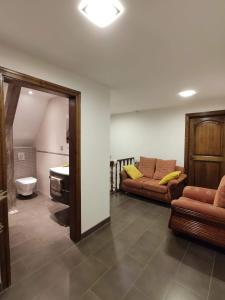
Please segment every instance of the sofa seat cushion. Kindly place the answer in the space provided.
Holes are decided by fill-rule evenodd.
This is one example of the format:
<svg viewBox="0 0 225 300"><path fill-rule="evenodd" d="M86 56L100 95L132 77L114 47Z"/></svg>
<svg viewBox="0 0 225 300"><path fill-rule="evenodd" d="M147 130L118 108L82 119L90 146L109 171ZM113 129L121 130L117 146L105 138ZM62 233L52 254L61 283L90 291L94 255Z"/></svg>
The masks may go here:
<svg viewBox="0 0 225 300"><path fill-rule="evenodd" d="M150 179L146 177L142 177L138 179L136 179L134 180L129 178L124 180L123 183L126 186L137 189L141 189L143 188L143 184Z"/></svg>
<svg viewBox="0 0 225 300"><path fill-rule="evenodd" d="M150 178L154 178L153 177L155 171L156 163L156 159L154 158L140 157L139 169L142 174L146 177Z"/></svg>
<svg viewBox="0 0 225 300"><path fill-rule="evenodd" d="M164 185L160 185L159 182L159 180L150 179L149 178L147 182L146 180L143 184L143 188L147 190L159 193L164 194L168 192L168 187Z"/></svg>
<svg viewBox="0 0 225 300"><path fill-rule="evenodd" d="M225 223L225 209L223 208L217 207L211 204L202 202L195 200L190 199L185 197L182 197L177 200L172 200L171 204L173 208L181 208L189 210L195 212L199 213L204 216L206 220L213 221L221 221Z"/></svg>

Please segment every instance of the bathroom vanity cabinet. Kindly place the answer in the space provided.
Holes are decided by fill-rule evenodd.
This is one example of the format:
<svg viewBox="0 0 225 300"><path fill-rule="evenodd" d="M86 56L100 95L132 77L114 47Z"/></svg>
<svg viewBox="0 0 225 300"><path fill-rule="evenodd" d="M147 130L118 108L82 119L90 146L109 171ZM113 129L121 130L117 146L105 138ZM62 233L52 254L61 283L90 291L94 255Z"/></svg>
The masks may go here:
<svg viewBox="0 0 225 300"><path fill-rule="evenodd" d="M70 196L70 191L69 172L69 168L66 168L60 167L58 168L51 168L50 171L50 177L49 175L50 181L50 194L52 198L53 201L59 202L63 203L67 205L70 205L69 194ZM53 184L53 179L54 181L56 177L59 181L60 179L60 187L61 185L60 193L58 190L56 193Z"/></svg>

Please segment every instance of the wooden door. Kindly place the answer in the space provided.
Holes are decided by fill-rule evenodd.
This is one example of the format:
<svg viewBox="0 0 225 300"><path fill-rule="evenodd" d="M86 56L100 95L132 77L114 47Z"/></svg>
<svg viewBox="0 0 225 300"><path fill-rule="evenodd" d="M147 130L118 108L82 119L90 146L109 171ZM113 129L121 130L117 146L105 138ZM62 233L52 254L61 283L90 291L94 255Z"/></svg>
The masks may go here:
<svg viewBox="0 0 225 300"><path fill-rule="evenodd" d="M225 111L217 111L213 112L190 114L186 115L186 149L185 168L188 175L188 179L189 185L212 188L217 188L223 175L225 174Z"/></svg>
<svg viewBox="0 0 225 300"><path fill-rule="evenodd" d="M7 288L10 284L10 263L9 242L8 216L8 210L7 197L0 196L0 290ZM7 188L6 177L7 179L6 172L5 145L5 139L4 124L5 120L4 109L4 98L3 83L3 79L0 74L0 190L5 192Z"/></svg>

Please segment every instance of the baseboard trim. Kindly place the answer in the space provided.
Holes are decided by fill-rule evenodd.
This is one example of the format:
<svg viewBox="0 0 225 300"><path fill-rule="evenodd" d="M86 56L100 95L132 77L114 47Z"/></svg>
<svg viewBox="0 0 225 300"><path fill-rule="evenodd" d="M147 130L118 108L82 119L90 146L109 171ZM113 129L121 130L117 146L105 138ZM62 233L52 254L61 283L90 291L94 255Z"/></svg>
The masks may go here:
<svg viewBox="0 0 225 300"><path fill-rule="evenodd" d="M110 223L111 221L111 217L109 217L105 219L88 230L81 234L81 239L85 238L93 233L105 225Z"/></svg>

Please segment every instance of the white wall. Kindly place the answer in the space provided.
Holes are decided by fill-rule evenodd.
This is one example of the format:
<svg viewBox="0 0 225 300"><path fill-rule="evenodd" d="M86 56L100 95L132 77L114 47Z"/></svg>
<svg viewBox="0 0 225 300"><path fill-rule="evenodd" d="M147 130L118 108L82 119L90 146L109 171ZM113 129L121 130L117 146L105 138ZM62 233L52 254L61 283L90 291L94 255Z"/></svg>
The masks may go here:
<svg viewBox="0 0 225 300"><path fill-rule="evenodd" d="M184 165L184 152L185 130L185 113L207 111L225 109L225 100L211 100L197 103L191 102L178 107L137 112L124 114L119 114L111 116L111 159L117 159L134 156L137 160L141 155L165 159L176 159L179 165Z"/></svg>
<svg viewBox="0 0 225 300"><path fill-rule="evenodd" d="M0 62L1 66L5 67L46 80L81 91L81 165L82 179L81 187L82 201L81 205L82 213L82 233L109 216L109 157L110 153L109 144L109 128L110 124L109 111L109 91L106 87L84 78L78 76L72 72L57 67L40 60L17 51L0 45Z"/></svg>
<svg viewBox="0 0 225 300"><path fill-rule="evenodd" d="M37 171L38 187L38 191L47 196L49 196L49 169L52 167L64 166L63 165L69 162L69 145L66 141L67 122L69 105L68 99L59 97L55 97L49 101L47 107L36 137L35 144L36 149L37 153ZM52 154L57 153L59 154Z"/></svg>
<svg viewBox="0 0 225 300"><path fill-rule="evenodd" d="M32 95L21 93L18 104L14 122L13 127L13 140L14 146L33 146L34 139L39 129L40 125L42 119L47 106L49 100L43 97L42 98L36 95Z"/></svg>

